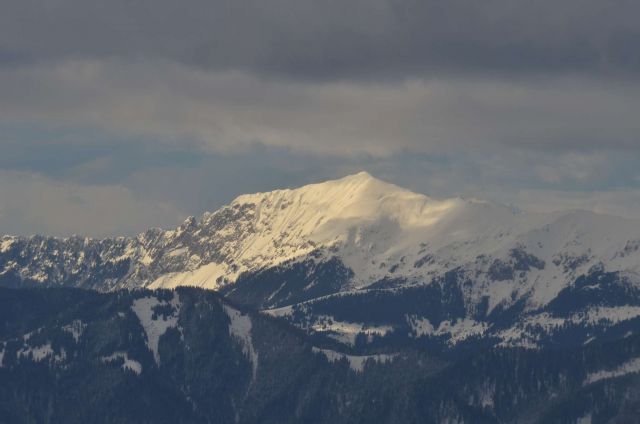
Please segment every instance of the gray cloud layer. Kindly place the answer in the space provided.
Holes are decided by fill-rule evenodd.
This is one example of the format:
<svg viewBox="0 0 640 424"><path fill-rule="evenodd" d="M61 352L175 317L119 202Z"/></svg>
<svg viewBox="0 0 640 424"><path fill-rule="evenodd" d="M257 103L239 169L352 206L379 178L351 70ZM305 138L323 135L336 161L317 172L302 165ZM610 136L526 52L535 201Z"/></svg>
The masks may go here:
<svg viewBox="0 0 640 424"><path fill-rule="evenodd" d="M70 58L97 58L112 57L167 60L219 70L238 69L261 74L273 74L287 77L327 79L420 76L485 72L504 74L541 74L561 72L639 74L640 54L637 47L640 37L640 2L629 0L607 2L592 0L531 1L527 0L451 0L447 1L427 0L249 0L240 2L235 0L114 0L106 2L79 0L5 0L0 18L0 61L9 62Z"/></svg>
<svg viewBox="0 0 640 424"><path fill-rule="evenodd" d="M433 153L461 149L513 148L554 151L579 148L637 149L640 129L637 113L640 108L640 84L594 79L564 77L515 81L506 79L444 78L425 80L414 79L392 84L352 83L303 83L266 79L239 72L204 72L177 65L139 64L83 61L60 64L56 66L0 69L0 119L15 122L39 122L68 127L91 127L155 138L158 145L194 145L223 151L243 149L257 142L274 146L289 147L326 154L351 154L362 153L384 155L403 150Z"/></svg>
<svg viewBox="0 0 640 424"><path fill-rule="evenodd" d="M537 210L579 207L640 218L640 130L640 2L630 1L562 0L558 1L314 0L116 0L104 2L89 0L4 0L0 22L0 233L111 234L132 233L153 225L172 226L185 216L216 208L241 193L303 184L366 169L382 178L434 196L462 195L484 197Z"/></svg>

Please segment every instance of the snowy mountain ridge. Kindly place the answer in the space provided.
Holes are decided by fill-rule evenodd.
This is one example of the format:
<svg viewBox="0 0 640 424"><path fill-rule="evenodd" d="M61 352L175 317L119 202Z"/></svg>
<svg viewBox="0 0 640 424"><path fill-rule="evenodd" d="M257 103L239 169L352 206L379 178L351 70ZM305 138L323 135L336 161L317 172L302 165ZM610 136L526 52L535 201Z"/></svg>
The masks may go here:
<svg viewBox="0 0 640 424"><path fill-rule="evenodd" d="M374 270L371 265L377 266L407 249L418 245L420 240L430 238L434 244L442 243L452 236L434 232L432 228L445 219L452 220L454 214L469 205L486 203L456 199L437 201L376 179L364 172L338 180L305 186L294 190L283 190L240 196L228 206L235 210L246 210L251 222L239 232L237 226L228 226L215 235L221 237L232 236L224 250L229 261L218 264L210 264L206 269L191 273L164 276L153 282L151 287L171 287L186 283L212 288L217 287L216 280L221 277L232 282L243 272L273 266L302 257L320 249L336 253L354 271L358 286L363 286L387 275L386 270ZM207 227L214 215L206 214L201 222Z"/></svg>
<svg viewBox="0 0 640 424"><path fill-rule="evenodd" d="M36 236L26 239L5 235L0 244L0 258L26 242L29 252L44 260L42 266L19 267L19 263L1 262L2 274L18 269L21 278L50 282L62 258L66 273L78 273L84 260L90 260L85 250L100 249L100 259L116 263L130 261L128 272L112 284L124 286L174 287L180 285L191 285L214 289L235 281L241 273L279 265L321 250L323 256L338 256L355 273L351 288L361 288L381 279L400 276L418 280L473 261L482 256L507 257L514 248L521 249L545 262L545 267L530 271L533 281L546 280L548 291L558 289L549 283L571 272L602 263L609 270L639 272L640 222L582 211L545 214L522 213L496 203L458 198L436 200L379 180L364 172L340 179L291 189L239 196L230 204L213 213L205 213L199 222L191 216L176 230L152 229L136 237L99 240L84 238L55 239ZM536 299L543 303L554 294L541 291Z"/></svg>
<svg viewBox="0 0 640 424"><path fill-rule="evenodd" d="M461 312L427 320L419 311L408 313L418 333L437 335L455 328L464 328L465 333L483 333L488 326L485 318L516 306L531 315L518 324L556 322L540 309L550 307L582 278L615 278L615 290L630 293L640 289L640 221L579 211L536 214L523 212L492 202L459 198L437 200L382 181L364 172L339 179L297 188L240 196L228 205L197 220L191 217L174 230L152 229L135 237L99 239L4 236L0 242L0 285L20 287L26 285L68 285L108 291L123 288L171 288L184 285L223 290L259 308L270 309L299 305L306 311L309 304L330 301L334 296L375 293L393 295L399 290L421 288L438 289L428 296L442 296L448 303L441 308L462 308ZM635 298L622 296L616 305L603 305L616 322L617 306L634 307ZM325 314L317 313L308 327L318 329ZM512 338L516 327L500 331ZM586 291L598 283L586 283ZM370 324L362 320L361 331ZM353 325L346 320L345 328Z"/></svg>

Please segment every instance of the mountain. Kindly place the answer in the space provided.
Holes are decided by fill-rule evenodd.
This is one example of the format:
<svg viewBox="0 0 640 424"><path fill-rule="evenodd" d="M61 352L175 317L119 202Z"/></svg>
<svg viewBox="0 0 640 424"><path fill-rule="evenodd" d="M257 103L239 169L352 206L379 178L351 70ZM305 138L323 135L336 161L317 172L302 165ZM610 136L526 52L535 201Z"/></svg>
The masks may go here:
<svg viewBox="0 0 640 424"><path fill-rule="evenodd" d="M373 352L366 355L351 354L316 345L312 337L265 314L244 310L211 291L185 287L174 290L122 290L109 293L66 288L0 289L0 423L144 423L336 423L574 423L635 422L640 406L640 336L634 335L612 341L561 350L530 350L519 348L490 348L468 355L463 359L443 359L412 348Z"/></svg>
<svg viewBox="0 0 640 424"><path fill-rule="evenodd" d="M539 214L526 213L492 202L459 198L438 200L383 182L364 172L337 180L292 189L240 196L227 206L196 219L191 217L174 230L153 229L137 236L103 239L4 236L0 243L0 284L7 287L54 286L77 287L108 291L126 288L170 288L187 285L216 289L235 302L284 319L319 339L355 350L389 346L410 346L438 351L474 349L479 346L517 346L535 349L550 346L571 346L620 338L636 331L640 317L640 221L579 211Z"/></svg>

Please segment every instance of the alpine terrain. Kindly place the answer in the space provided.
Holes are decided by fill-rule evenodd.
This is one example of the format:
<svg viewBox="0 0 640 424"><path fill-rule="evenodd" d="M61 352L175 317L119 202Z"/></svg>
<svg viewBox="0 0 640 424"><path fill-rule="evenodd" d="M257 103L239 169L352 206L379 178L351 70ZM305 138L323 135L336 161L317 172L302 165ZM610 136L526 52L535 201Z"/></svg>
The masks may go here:
<svg viewBox="0 0 640 424"><path fill-rule="evenodd" d="M364 172L337 180L297 188L240 196L223 208L186 221L174 230L151 229L137 236L100 239L3 236L0 242L0 302L0 379L12 383L1 385L0 419L9 422L85 422L96 419L115 422L499 422L626 422L640 407L640 221L576 210L556 213L529 213L488 201L462 198L436 199L381 181ZM75 396L82 395L88 406L65 413ZM127 405L116 412L107 406L116 402ZM116 415L100 415L101 407Z"/></svg>

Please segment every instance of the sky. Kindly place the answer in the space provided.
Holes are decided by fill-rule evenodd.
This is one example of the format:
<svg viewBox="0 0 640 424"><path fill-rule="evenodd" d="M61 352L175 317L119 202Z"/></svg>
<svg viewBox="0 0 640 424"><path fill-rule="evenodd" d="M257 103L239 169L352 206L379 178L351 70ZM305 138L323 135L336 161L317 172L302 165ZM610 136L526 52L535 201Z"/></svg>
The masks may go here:
<svg viewBox="0 0 640 424"><path fill-rule="evenodd" d="M136 234L150 227L174 227L187 217L216 209L240 194L303 185L366 170L372 175L433 197L465 196L494 200L526 210L543 211L578 208L640 219L640 2L633 0L508 0L110 0L4 0L0 21L0 233L105 236Z"/></svg>

